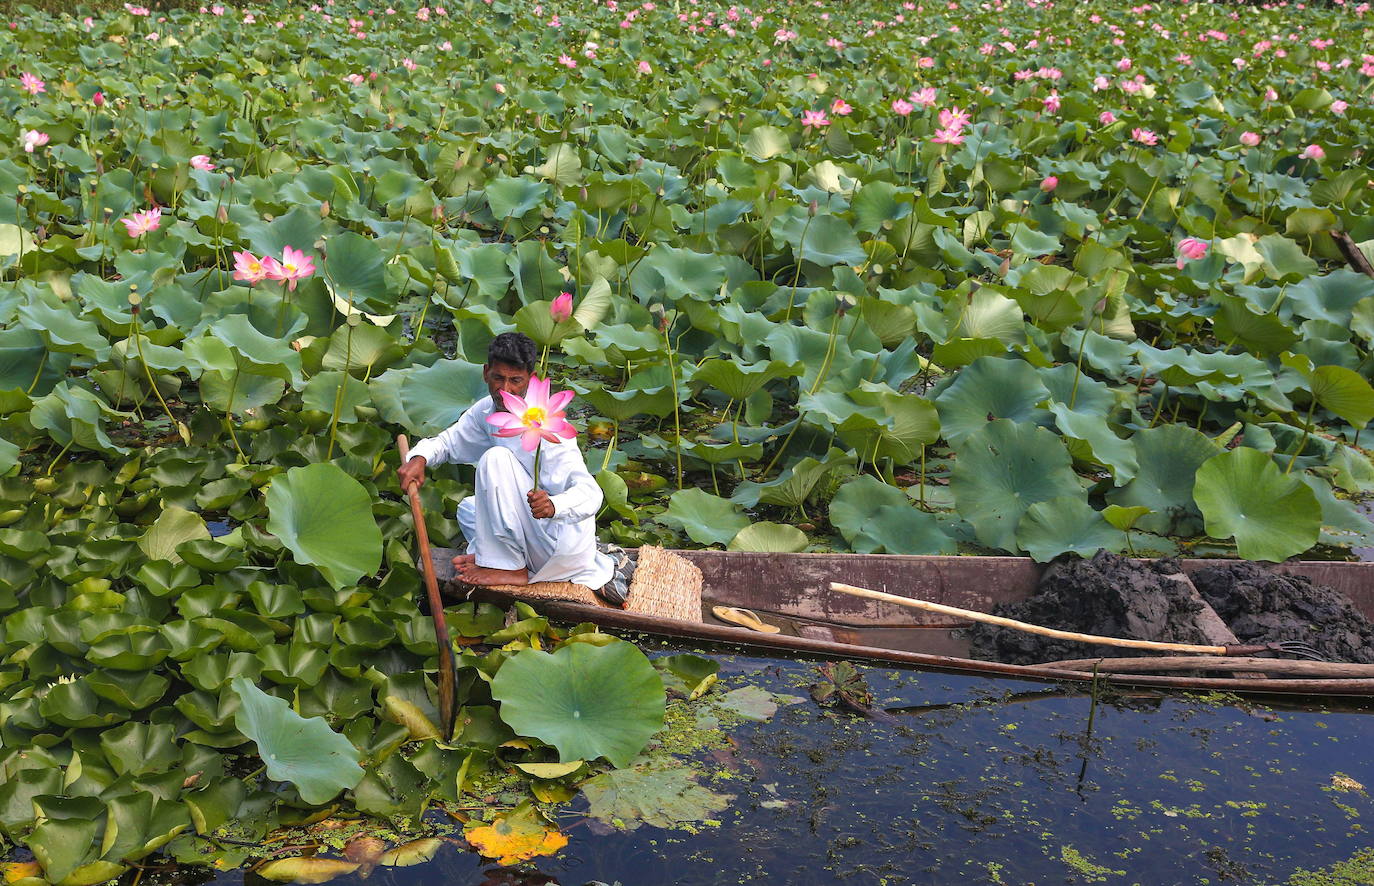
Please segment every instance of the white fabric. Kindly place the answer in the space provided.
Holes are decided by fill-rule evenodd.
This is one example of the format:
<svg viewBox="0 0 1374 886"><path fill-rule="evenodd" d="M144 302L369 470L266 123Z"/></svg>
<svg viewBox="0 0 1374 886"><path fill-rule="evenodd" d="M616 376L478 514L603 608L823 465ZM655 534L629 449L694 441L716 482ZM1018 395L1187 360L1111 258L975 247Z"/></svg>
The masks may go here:
<svg viewBox="0 0 1374 886"><path fill-rule="evenodd" d="M595 589L609 583L614 570L613 560L597 551L594 519L604 500L600 488L588 472L575 439L541 444L540 487L548 493L555 510L553 518L537 519L531 514L525 494L532 488L534 452L525 452L518 437L498 437L485 419L495 410L491 399L486 396L463 413L459 420L435 437L422 440L411 449L409 455L425 457L427 465L466 463L477 465L475 493L458 504L457 519L479 566L500 569L529 568L529 581L570 581Z"/></svg>

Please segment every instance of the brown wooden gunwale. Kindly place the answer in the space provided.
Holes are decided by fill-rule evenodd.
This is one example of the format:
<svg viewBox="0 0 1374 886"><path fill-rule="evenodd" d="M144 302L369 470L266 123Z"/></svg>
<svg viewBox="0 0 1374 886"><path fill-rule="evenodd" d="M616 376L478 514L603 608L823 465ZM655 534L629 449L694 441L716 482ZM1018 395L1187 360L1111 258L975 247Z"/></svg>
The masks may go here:
<svg viewBox="0 0 1374 886"><path fill-rule="evenodd" d="M677 550L703 571L703 607L731 605L789 617L802 624L826 625L859 634L868 629L926 628L932 637L962 626L928 614L828 591L828 582L834 580L985 612L999 602L1015 602L1033 593L1044 567L1025 557L957 557L866 554L768 554L711 550ZM766 634L738 627L649 616L617 609L560 601L538 601L533 604L554 618L571 622L591 622L607 628L774 651L888 663L947 672L1056 683L1089 684L1095 679L1090 672L1038 665L1014 665L947 655L780 634ZM1194 677L1123 673L1099 673L1096 678L1116 686L1162 690L1219 691L1255 695L1374 697L1374 679L1262 679L1251 677ZM1261 564L1280 572L1304 576L1345 593L1365 615L1374 618L1374 562L1298 561L1281 564ZM1185 574L1232 560L1182 560Z"/></svg>

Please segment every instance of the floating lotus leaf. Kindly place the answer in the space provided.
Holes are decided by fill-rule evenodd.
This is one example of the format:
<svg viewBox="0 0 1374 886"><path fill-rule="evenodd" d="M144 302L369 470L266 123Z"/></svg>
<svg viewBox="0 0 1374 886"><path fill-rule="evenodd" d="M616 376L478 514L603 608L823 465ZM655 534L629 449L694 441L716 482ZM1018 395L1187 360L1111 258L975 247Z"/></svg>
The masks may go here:
<svg viewBox="0 0 1374 886"><path fill-rule="evenodd" d="M358 765L359 753L347 739L330 729L322 718L301 718L285 701L269 696L244 677L234 677L232 690L241 698L241 707L234 717L237 729L255 743L270 778L295 784L303 799L312 804L323 804L343 790L355 787L365 774Z"/></svg>
<svg viewBox="0 0 1374 886"><path fill-rule="evenodd" d="M831 502L829 515L831 522L857 553L926 554L955 554L955 541L945 534L932 515L916 509L905 493L870 476L861 476L844 484Z"/></svg>
<svg viewBox="0 0 1374 886"><path fill-rule="evenodd" d="M556 826L548 822L530 805L526 804L498 817L492 824L473 828L465 834L468 840L483 856L495 859L500 865L513 865L531 858L552 854L567 845L568 839Z"/></svg>
<svg viewBox="0 0 1374 886"><path fill-rule="evenodd" d="M1037 408L1038 404L1049 398L1049 392L1031 367L1022 360L990 357L983 357L966 367L935 400L944 437L957 446L991 421L998 419L1037 423L1048 420L1048 414Z"/></svg>
<svg viewBox="0 0 1374 886"><path fill-rule="evenodd" d="M322 266L322 274L336 295L355 308L367 308L377 313L386 311L395 304L388 287L384 270L385 257L375 241L351 231L345 231L327 238L325 245L325 256Z"/></svg>
<svg viewBox="0 0 1374 886"><path fill-rule="evenodd" d="M661 523L684 532L697 544L726 544L751 522L735 504L727 500L694 488L677 491L670 497L668 509L656 518Z"/></svg>
<svg viewBox="0 0 1374 886"><path fill-rule="evenodd" d="M724 809L732 797L714 792L697 783L696 774L688 767L651 765L632 769L620 769L600 774L582 784L581 789L589 804L588 814L605 823L627 830L633 830L644 824L662 828L670 828L685 822L701 821Z"/></svg>
<svg viewBox="0 0 1374 886"><path fill-rule="evenodd" d="M1321 507L1311 489L1295 476L1285 475L1266 453L1242 447L1215 455L1197 469L1195 498L1205 520L1208 535L1221 539L1234 537L1241 558L1279 562L1308 549L1317 542L1322 524Z"/></svg>
<svg viewBox="0 0 1374 886"><path fill-rule="evenodd" d="M751 524L740 531L727 546L727 550L739 551L797 553L805 550L809 543L805 533L793 526L765 521Z"/></svg>
<svg viewBox="0 0 1374 886"><path fill-rule="evenodd" d="M359 483L334 464L317 464L290 470L274 479L266 497L269 513L268 528L293 554L297 562L315 565L336 590L376 571L381 564L382 538L371 510L371 498Z"/></svg>
<svg viewBox="0 0 1374 886"><path fill-rule="evenodd" d="M727 359L707 361L697 367L692 378L711 386L735 400L745 400L774 378L793 377L800 374L801 366L777 360L743 364Z"/></svg>
<svg viewBox="0 0 1374 886"><path fill-rule="evenodd" d="M162 510L159 516L139 540L138 546L150 560L167 560L173 563L181 563L181 558L176 552L176 547L186 541L211 538L203 519L198 515L172 504Z"/></svg>
<svg viewBox="0 0 1374 886"><path fill-rule="evenodd" d="M646 657L633 644L622 642L599 646L583 643L566 644L552 654L529 648L515 654L502 665L491 684L492 697L501 703L501 719L519 734L536 738L557 748L561 761L588 760L603 756L616 766L627 766L662 726L666 699L662 682Z"/></svg>
<svg viewBox="0 0 1374 886"><path fill-rule="evenodd" d="M1108 523L1101 514L1093 509L1081 495L1065 495L1032 504L1021 519L1016 532L1016 543L1038 562L1046 562L1065 553L1073 553L1086 558L1103 549L1115 552L1123 551L1126 546L1126 537L1124 532Z"/></svg>
<svg viewBox="0 0 1374 886"><path fill-rule="evenodd" d="M980 542L989 547L1015 552L1019 550L1016 533L1022 517L1032 504L1058 497L1067 489L1077 488L1078 480L1072 470L1068 454L1059 438L1041 428L1000 418L967 436L957 448L957 457L950 481L959 514L973 526Z"/></svg>
<svg viewBox="0 0 1374 886"><path fill-rule="evenodd" d="M1123 487L1108 493L1109 502L1123 506L1144 506L1151 512L1140 518L1139 527L1161 535L1190 534L1199 524L1200 515L1193 500L1193 488L1198 468L1219 451L1213 441L1196 430L1182 426L1168 425L1139 431L1129 439L1135 446L1138 468L1135 478Z"/></svg>

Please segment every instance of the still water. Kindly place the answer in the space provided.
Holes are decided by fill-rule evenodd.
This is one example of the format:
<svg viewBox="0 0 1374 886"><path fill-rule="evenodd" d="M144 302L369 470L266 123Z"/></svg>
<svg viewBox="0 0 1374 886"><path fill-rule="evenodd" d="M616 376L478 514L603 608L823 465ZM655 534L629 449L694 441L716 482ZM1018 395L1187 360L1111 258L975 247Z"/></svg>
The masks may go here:
<svg viewBox="0 0 1374 886"><path fill-rule="evenodd" d="M1357 868L1371 842L1374 807L1364 786L1374 788L1374 713L1284 709L1197 696L1101 698L1095 709L1090 695L1042 685L875 667L859 667L883 716L868 718L813 702L806 688L820 679L814 663L715 653L723 668L717 692L751 684L794 699L768 721L731 726L729 746L698 754L706 785L735 798L712 825L694 834L648 827L609 833L580 814L577 799L559 822L572 841L559 855L507 869L450 846L426 866L375 871L367 883L388 886L507 884L836 884L1202 884L1371 883L1303 874L1340 863ZM254 875L221 875L217 884L262 883ZM356 876L332 882L361 885Z"/></svg>

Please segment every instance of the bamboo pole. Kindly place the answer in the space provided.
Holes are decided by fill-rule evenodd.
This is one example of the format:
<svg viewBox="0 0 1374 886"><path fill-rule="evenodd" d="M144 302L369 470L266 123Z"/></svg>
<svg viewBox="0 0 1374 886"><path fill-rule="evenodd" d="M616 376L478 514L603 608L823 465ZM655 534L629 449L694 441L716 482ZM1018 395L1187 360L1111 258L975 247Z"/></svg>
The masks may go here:
<svg viewBox="0 0 1374 886"><path fill-rule="evenodd" d="M1079 642L1156 651L1177 652L1226 656L1229 648L1222 646L1172 643L1108 637L1061 630L1035 625L985 613L886 593L832 581L829 589L838 592L951 616L959 617L1043 636Z"/></svg>
<svg viewBox="0 0 1374 886"><path fill-rule="evenodd" d="M440 716L442 720L445 740L452 740L456 714L456 672L452 649L452 643L434 570L426 526L419 494L419 484L415 483L405 490L410 503L419 546L428 602L433 621L438 649L438 685ZM409 460L409 447L406 435L399 435L397 440L402 466Z"/></svg>
<svg viewBox="0 0 1374 886"><path fill-rule="evenodd" d="M1047 662L1044 666L1088 672L1096 664L1102 672L1128 673L1139 672L1163 672L1209 670L1220 670L1328 678L1374 678L1374 664L1328 662L1250 657L1162 656L1158 657L1081 659Z"/></svg>

